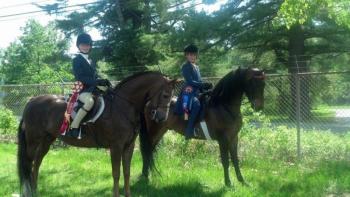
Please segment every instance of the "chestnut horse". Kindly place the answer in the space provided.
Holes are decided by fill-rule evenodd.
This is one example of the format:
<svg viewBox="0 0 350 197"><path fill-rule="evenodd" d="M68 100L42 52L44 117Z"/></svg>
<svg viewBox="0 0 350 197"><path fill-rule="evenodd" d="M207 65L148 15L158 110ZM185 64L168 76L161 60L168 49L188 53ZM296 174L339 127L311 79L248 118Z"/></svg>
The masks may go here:
<svg viewBox="0 0 350 197"><path fill-rule="evenodd" d="M240 68L235 71L232 71L225 75L217 84L211 93L208 101L204 110L204 119L207 124L208 133L211 139L218 141L220 150L221 162L223 166L225 183L227 186L231 185L229 174L229 154L230 154L236 174L237 178L241 183L246 184L241 173L239 166L239 161L237 153L238 135L242 125L241 105L244 93L246 95L254 110L262 110L264 103L264 98L265 76L263 71L251 68L243 69ZM142 176L148 178L149 170L154 168L154 153L157 145L167 130L173 130L183 135L187 124L183 117L173 113L175 108L175 102L171 102L170 111L168 120L159 124L155 124L150 118L148 112L150 108L146 106L141 124L140 140L141 144L141 151L143 159L143 165ZM199 133L196 138L201 139L206 139L205 134ZM199 128L199 123L197 123L197 128Z"/></svg>
<svg viewBox="0 0 350 197"><path fill-rule="evenodd" d="M140 114L144 109L147 102L150 106L150 112L154 120L158 122L166 120L169 112L169 105L173 92L175 80L170 80L158 72L144 72L128 77L121 82L114 88L112 93L113 97L109 99L105 99L105 110L99 119L94 123L90 123L83 127L86 132L86 136L81 139L74 138L66 136L60 136L59 130L62 123L67 104L62 97L51 95L44 95L33 98L27 103L19 126L18 135L18 169L21 188L21 193L25 196L31 196L36 194L39 168L44 157L47 153L51 144L59 137L68 144L80 147L101 147L110 149L114 186L113 190L114 196L119 196L119 182L121 161L123 165L125 196L130 196L130 167L135 141L140 125Z"/></svg>

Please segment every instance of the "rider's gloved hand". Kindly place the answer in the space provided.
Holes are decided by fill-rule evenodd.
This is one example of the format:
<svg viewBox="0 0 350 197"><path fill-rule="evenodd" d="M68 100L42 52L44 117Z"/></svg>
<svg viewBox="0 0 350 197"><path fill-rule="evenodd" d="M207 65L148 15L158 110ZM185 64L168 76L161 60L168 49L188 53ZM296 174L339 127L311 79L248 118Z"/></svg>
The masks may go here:
<svg viewBox="0 0 350 197"><path fill-rule="evenodd" d="M212 83L206 82L204 82L203 85L203 89L206 90L211 89L213 87Z"/></svg>
<svg viewBox="0 0 350 197"><path fill-rule="evenodd" d="M105 79L98 79L97 81L97 85L102 86L111 86L111 82L110 84L109 80Z"/></svg>

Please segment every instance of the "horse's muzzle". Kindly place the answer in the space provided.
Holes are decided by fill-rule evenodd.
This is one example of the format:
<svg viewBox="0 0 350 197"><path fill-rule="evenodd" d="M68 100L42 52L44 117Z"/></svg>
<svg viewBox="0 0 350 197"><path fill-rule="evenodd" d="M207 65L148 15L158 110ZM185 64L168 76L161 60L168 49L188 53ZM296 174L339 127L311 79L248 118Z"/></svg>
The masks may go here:
<svg viewBox="0 0 350 197"><path fill-rule="evenodd" d="M162 122L166 120L167 118L167 113L163 112L164 111L152 110L151 113L152 120L158 123L158 122Z"/></svg>
<svg viewBox="0 0 350 197"><path fill-rule="evenodd" d="M260 99L256 99L255 98L254 103L252 103L253 106L252 107L255 111L259 111L263 109L264 107L264 102Z"/></svg>

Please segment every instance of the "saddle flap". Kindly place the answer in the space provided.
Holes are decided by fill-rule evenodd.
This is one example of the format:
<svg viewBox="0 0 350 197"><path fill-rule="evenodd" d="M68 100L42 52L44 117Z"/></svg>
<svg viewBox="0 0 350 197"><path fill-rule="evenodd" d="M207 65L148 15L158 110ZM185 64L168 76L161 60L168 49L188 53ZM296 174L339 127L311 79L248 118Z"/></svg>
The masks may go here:
<svg viewBox="0 0 350 197"><path fill-rule="evenodd" d="M96 96L98 97L94 97L95 103L93 107L84 118L81 124L92 123L96 121L102 114L105 108L105 102L103 98L103 96ZM74 103L73 107L74 109L71 114L71 118L74 119L78 110L82 107L83 103L82 105L81 101L78 101Z"/></svg>

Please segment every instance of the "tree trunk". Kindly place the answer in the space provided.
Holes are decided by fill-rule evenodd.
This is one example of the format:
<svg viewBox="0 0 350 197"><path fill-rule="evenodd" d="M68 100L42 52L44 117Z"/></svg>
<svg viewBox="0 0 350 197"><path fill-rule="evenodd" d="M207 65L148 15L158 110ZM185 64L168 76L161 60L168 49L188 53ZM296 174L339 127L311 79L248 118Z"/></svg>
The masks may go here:
<svg viewBox="0 0 350 197"><path fill-rule="evenodd" d="M145 7L144 11L144 15L143 17L146 33L151 33L151 15L150 0L144 0Z"/></svg>
<svg viewBox="0 0 350 197"><path fill-rule="evenodd" d="M303 28L303 26L299 24L294 24L291 28L289 32L289 46L288 48L289 52L288 67L289 65L288 71L292 74L291 79L291 84L292 106L291 115L290 113L292 119L296 119L298 115L298 106L300 103L300 120L306 120L310 118L311 114L310 110L311 108L311 102L309 94L310 86L310 76L306 75L300 75L300 73L304 73L309 71L309 69L306 60L308 59L305 55L305 47L304 43L305 39ZM299 92L297 87L298 83L300 85ZM300 98L298 104L298 97Z"/></svg>
<svg viewBox="0 0 350 197"><path fill-rule="evenodd" d="M116 11L117 15L120 28L123 29L124 27L125 22L124 17L122 13L122 9L121 7L120 0L116 0Z"/></svg>

